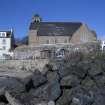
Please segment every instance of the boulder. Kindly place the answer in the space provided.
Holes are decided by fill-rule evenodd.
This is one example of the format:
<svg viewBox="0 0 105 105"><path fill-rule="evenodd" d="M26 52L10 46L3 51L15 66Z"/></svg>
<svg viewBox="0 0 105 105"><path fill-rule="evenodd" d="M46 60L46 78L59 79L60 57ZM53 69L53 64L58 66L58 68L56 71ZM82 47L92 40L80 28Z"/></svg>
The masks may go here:
<svg viewBox="0 0 105 105"><path fill-rule="evenodd" d="M55 105L55 102L54 101L50 101L48 102L43 102L36 104L39 105Z"/></svg>
<svg viewBox="0 0 105 105"><path fill-rule="evenodd" d="M105 85L105 75L98 75L94 77L95 83L96 81L97 86L102 87L104 87Z"/></svg>
<svg viewBox="0 0 105 105"><path fill-rule="evenodd" d="M61 83L60 83L62 87L74 87L79 85L80 84L80 80L77 76L73 75L68 75L70 76L67 76L61 79Z"/></svg>
<svg viewBox="0 0 105 105"><path fill-rule="evenodd" d="M2 103L0 103L0 105L6 105L8 104Z"/></svg>
<svg viewBox="0 0 105 105"><path fill-rule="evenodd" d="M50 101L49 100L48 105L55 105L55 102L54 101Z"/></svg>
<svg viewBox="0 0 105 105"><path fill-rule="evenodd" d="M69 105L72 99L71 94L71 90L69 89L63 89L61 97L58 97L60 98L56 101L56 105Z"/></svg>
<svg viewBox="0 0 105 105"><path fill-rule="evenodd" d="M88 90L81 86L80 86L73 88L69 91L71 91L70 94L71 102L70 100L71 104L69 105L91 105L94 101L94 96L92 91L88 91Z"/></svg>
<svg viewBox="0 0 105 105"><path fill-rule="evenodd" d="M57 72L48 71L48 73L46 74L48 82L50 82L57 81L57 83L60 79L60 78Z"/></svg>
<svg viewBox="0 0 105 105"><path fill-rule="evenodd" d="M44 74L44 75L49 71L53 71L53 66L50 64L46 64L43 68L42 74Z"/></svg>
<svg viewBox="0 0 105 105"><path fill-rule="evenodd" d="M91 105L105 105L105 95L97 94L96 93L95 100L94 104Z"/></svg>
<svg viewBox="0 0 105 105"><path fill-rule="evenodd" d="M77 105L90 105L94 102L93 98L90 97L86 95L79 94L78 96L74 97L73 96L72 103L72 104Z"/></svg>
<svg viewBox="0 0 105 105"><path fill-rule="evenodd" d="M16 92L21 92L25 90L25 87L22 82L18 79L17 78L4 76L5 77L0 77L0 88L4 88L9 90L9 89Z"/></svg>
<svg viewBox="0 0 105 105"><path fill-rule="evenodd" d="M8 91L6 91L5 96L8 101L11 105L23 105L23 103L19 100L17 100L13 95L12 97L12 93L11 95Z"/></svg>
<svg viewBox="0 0 105 105"><path fill-rule="evenodd" d="M84 69L82 64L78 64L77 62L77 64L73 63L66 63L68 64L64 63L66 64L60 65L59 70L60 77L63 78L64 76L71 75L75 75L79 77L77 78L84 78L84 77L86 74L88 69ZM87 66L87 68L88 68L88 67Z"/></svg>
<svg viewBox="0 0 105 105"><path fill-rule="evenodd" d="M81 85L83 86L88 90L92 90L96 88L97 88L96 82L88 76L83 79L85 80L82 80Z"/></svg>
<svg viewBox="0 0 105 105"><path fill-rule="evenodd" d="M5 91L5 87L1 87L3 88L0 88L0 96L3 95L4 95Z"/></svg>
<svg viewBox="0 0 105 105"><path fill-rule="evenodd" d="M103 73L102 68L99 64L95 64L91 65L91 67L88 71L88 73L89 75L95 77L93 76L99 75Z"/></svg>
<svg viewBox="0 0 105 105"><path fill-rule="evenodd" d="M26 77L23 81L26 87L27 92L28 91L32 88L36 88L42 85L47 82L47 80L45 76L38 70L35 70L33 74L28 77Z"/></svg>
<svg viewBox="0 0 105 105"><path fill-rule="evenodd" d="M56 100L60 95L61 94L60 85L57 81L53 81L53 82L50 83L50 82L42 86L37 89L31 89L29 93L33 95L35 97L39 97L37 98L43 99L48 101L52 100Z"/></svg>

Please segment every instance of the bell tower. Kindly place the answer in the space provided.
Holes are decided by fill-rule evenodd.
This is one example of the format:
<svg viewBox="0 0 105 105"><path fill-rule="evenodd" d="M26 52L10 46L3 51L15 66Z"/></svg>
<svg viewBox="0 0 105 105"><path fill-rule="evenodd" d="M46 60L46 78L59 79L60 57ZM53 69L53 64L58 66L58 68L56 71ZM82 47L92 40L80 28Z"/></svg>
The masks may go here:
<svg viewBox="0 0 105 105"><path fill-rule="evenodd" d="M42 21L41 17L37 14L32 17L30 28L29 31L29 37L28 41L29 45L37 45L38 43L38 39L37 32L39 28L40 22Z"/></svg>
<svg viewBox="0 0 105 105"><path fill-rule="evenodd" d="M42 18L37 14L35 14L32 18L32 23L35 22L36 23L40 23L42 20Z"/></svg>

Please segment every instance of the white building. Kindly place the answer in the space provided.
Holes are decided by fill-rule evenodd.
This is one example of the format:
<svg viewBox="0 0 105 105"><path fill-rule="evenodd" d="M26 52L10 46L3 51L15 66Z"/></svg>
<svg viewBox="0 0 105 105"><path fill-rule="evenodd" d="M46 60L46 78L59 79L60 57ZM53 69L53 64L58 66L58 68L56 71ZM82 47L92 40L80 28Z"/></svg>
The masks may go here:
<svg viewBox="0 0 105 105"><path fill-rule="evenodd" d="M0 59L3 59L5 55L11 55L10 52L13 46L13 31L11 30L9 31L0 31Z"/></svg>
<svg viewBox="0 0 105 105"><path fill-rule="evenodd" d="M101 41L101 47L102 51L105 50L105 41Z"/></svg>

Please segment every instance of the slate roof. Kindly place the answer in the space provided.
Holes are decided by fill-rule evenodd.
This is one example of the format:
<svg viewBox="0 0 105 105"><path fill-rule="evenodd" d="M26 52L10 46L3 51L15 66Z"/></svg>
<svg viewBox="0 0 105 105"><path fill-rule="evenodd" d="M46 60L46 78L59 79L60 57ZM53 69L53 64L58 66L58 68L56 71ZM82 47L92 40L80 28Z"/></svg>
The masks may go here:
<svg viewBox="0 0 105 105"><path fill-rule="evenodd" d="M29 28L30 30L34 30L37 29L38 30L38 34L36 35L41 36L72 36L74 32L75 32L79 29L82 24L83 23L77 22L42 22L38 23L34 22L32 23L31 23Z"/></svg>

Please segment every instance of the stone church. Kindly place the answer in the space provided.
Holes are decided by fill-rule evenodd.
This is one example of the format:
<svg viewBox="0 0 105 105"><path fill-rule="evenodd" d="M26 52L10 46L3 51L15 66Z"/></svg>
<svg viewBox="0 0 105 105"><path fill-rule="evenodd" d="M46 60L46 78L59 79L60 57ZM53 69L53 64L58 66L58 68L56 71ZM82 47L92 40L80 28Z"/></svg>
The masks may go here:
<svg viewBox="0 0 105 105"><path fill-rule="evenodd" d="M95 32L95 31L92 30L88 28L89 27L85 24L80 22L43 22L39 15L37 15L33 16L33 17L29 27L29 34L28 32L29 36L28 41L29 45L34 45L45 44L49 44L66 43L79 44L88 42L92 42L97 40L97 36Z"/></svg>

